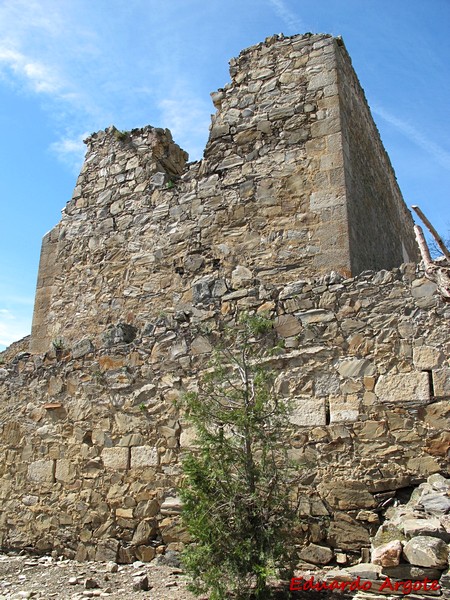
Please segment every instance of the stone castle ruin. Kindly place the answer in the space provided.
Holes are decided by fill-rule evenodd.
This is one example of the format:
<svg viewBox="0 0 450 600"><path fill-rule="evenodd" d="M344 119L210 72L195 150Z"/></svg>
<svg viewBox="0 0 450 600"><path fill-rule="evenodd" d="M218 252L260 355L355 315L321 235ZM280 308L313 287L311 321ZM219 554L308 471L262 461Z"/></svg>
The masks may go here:
<svg viewBox="0 0 450 600"><path fill-rule="evenodd" d="M212 350L211 334L244 310L271 316L286 351L273 359L279 393L293 399L296 433L291 442L291 457L303 465L301 481L304 559L311 562L350 564L366 556L386 509L428 478L447 474L450 412L449 308L414 263L418 258L411 216L403 201L394 174L342 40L327 35L275 36L246 50L230 63L231 82L211 96L216 108L203 160L191 164L168 131L149 127L122 133L113 127L88 137L86 158L71 200L66 204L60 223L43 239L30 348L0 366L0 546L51 551L79 559L148 561L164 549L179 549L187 540L179 521L177 489L182 452L192 445L193 435L173 401L195 386Z"/></svg>

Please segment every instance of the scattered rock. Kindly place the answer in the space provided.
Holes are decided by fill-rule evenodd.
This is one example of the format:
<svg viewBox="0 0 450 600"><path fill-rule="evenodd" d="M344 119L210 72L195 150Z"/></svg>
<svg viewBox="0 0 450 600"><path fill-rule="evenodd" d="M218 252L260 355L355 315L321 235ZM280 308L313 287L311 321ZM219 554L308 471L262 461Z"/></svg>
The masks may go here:
<svg viewBox="0 0 450 600"><path fill-rule="evenodd" d="M100 587L99 583L94 579L92 578L86 578L84 582L84 588L87 589L95 589Z"/></svg>
<svg viewBox="0 0 450 600"><path fill-rule="evenodd" d="M82 357L85 356L94 350L93 344L90 339L86 338L79 342L74 345L72 349L72 356L75 360Z"/></svg>
<svg viewBox="0 0 450 600"><path fill-rule="evenodd" d="M379 565L370 563L362 563L346 568L345 571L349 574L355 579L359 577L362 579L366 579L373 580L378 579L381 572L381 568Z"/></svg>
<svg viewBox="0 0 450 600"><path fill-rule="evenodd" d="M300 559L306 562L318 565L325 565L332 561L334 555L332 550L328 547L322 546L315 544L309 544L308 546L304 547L301 551L299 555Z"/></svg>
<svg viewBox="0 0 450 600"><path fill-rule="evenodd" d="M349 515L345 513L336 513L334 522L333 520L329 527L327 536L328 542L332 548L338 548L344 550L354 550L359 549L363 546L370 546L370 540L368 531Z"/></svg>
<svg viewBox="0 0 450 600"><path fill-rule="evenodd" d="M442 571L435 569L420 567L409 564L400 564L395 567L383 567L382 574L394 579L405 580L422 580L426 577L430 580L437 580L440 578Z"/></svg>
<svg viewBox="0 0 450 600"><path fill-rule="evenodd" d="M143 576L134 581L133 585L133 589L134 591L138 591L142 590L143 591L147 591L152 588L149 585L149 581L147 576Z"/></svg>
<svg viewBox="0 0 450 600"><path fill-rule="evenodd" d="M105 332L103 336L103 343L108 347L118 344L123 343L127 344L132 342L135 338L137 333L137 329L133 326L129 324L125 323L119 323L119 324Z"/></svg>
<svg viewBox="0 0 450 600"><path fill-rule="evenodd" d="M380 565L383 567L394 567L399 565L403 547L402 548L402 544L398 539L383 545L379 546L373 550L372 555L372 562L376 565Z"/></svg>

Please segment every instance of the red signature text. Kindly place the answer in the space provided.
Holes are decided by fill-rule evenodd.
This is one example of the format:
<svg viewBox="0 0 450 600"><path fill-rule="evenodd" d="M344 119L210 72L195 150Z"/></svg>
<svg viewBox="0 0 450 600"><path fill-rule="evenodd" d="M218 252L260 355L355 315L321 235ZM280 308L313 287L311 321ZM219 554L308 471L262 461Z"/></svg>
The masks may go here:
<svg viewBox="0 0 450 600"><path fill-rule="evenodd" d="M427 577L422 580L413 581L409 580L401 581L393 581L388 577L381 582L364 580L363 582L359 576L355 580L349 581L339 581L335 580L325 581L315 580L314 576L306 580L302 577L292 577L290 584L290 591L306 591L310 590L317 591L333 590L350 591L355 591L359 590L368 591L373 588L373 591L379 591L388 590L400 592L406 595L412 592L423 591L437 591L441 589L438 580L429 580Z"/></svg>

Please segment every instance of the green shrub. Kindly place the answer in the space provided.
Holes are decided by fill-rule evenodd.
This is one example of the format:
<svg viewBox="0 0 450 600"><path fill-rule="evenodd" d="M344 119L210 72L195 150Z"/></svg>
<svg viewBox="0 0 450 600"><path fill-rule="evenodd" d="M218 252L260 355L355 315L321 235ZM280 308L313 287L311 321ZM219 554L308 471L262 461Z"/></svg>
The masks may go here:
<svg viewBox="0 0 450 600"><path fill-rule="evenodd" d="M224 332L222 345L214 353L209 371L199 384L198 393L188 393L182 401L188 418L196 430L196 448L183 459L185 479L181 492L183 503L183 521L194 541L185 551L183 559L185 568L192 579L191 590L198 595L209 591L211 600L262 598L270 598L268 576L291 573L294 559L294 545L289 536L297 516L293 490L296 474L287 454L291 430L289 403L277 396L274 389L275 373L267 367L272 351L277 347L272 322L262 317L245 315L235 327Z"/></svg>

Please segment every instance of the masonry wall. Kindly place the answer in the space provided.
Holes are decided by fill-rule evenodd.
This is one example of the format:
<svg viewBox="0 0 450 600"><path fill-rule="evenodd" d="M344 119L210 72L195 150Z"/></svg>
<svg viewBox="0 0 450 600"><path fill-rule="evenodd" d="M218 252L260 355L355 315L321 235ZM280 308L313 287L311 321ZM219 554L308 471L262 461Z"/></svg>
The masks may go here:
<svg viewBox="0 0 450 600"><path fill-rule="evenodd" d="M121 133L113 127L90 137L85 161L72 198L64 210L61 221L43 240L30 352L22 352L0 368L0 546L56 551L82 559L151 560L158 548L179 548L187 539L178 522L180 507L176 492L182 455L194 438L173 401L195 387L212 349L214 334L224 322L232 324L241 310L269 314L286 350L269 365L278 371L277 392L293 400L296 431L290 442L292 457L303 466L301 515L307 524L297 540L330 547L333 560L341 550L351 562L369 546L369 538L382 516L385 501L434 473L447 470L450 380L448 311L435 294L435 287L412 264L352 278L369 267L399 266L404 258L416 258L410 220L342 42L324 34L285 38L277 36L244 51L230 63L231 83L212 95L216 109L203 161L190 164L167 130L149 127Z"/></svg>
<svg viewBox="0 0 450 600"><path fill-rule="evenodd" d="M82 329L97 341L107 325L125 322L140 329L168 308L189 312L211 276L225 281L211 293L217 298L227 293L232 271L238 266L253 271L261 281L273 285L334 270L347 276L371 268L391 267L416 257L411 218L404 206L391 169L380 142L346 51L334 38L322 34L284 38L276 36L246 50L230 63L231 82L212 96L217 111L212 120L210 135L203 161L186 165L186 155L173 141L168 131L148 127L123 134L112 128L89 137L86 159L72 198L64 210L61 222L44 238L38 282L31 343L32 352L44 352L54 344L70 346ZM348 114L356 115L354 124ZM370 180L363 179L370 170Z"/></svg>
<svg viewBox="0 0 450 600"><path fill-rule="evenodd" d="M363 554L383 517L385 503L435 472L448 473L450 397L449 330L450 309L435 293L435 286L411 265L345 280L336 273L313 280L299 280L280 286L265 284L254 274L243 282L241 268L234 269L227 294L216 298L211 292L224 281L210 278L188 314L172 309L154 318L150 326L132 331L124 324L108 329L103 345L96 345L85 331L71 349L37 355L22 353L0 368L0 545L4 548L55 549L65 555L85 559L151 560L157 551L167 548L179 549L187 539L178 524L179 503L176 490L182 453L192 444L193 435L173 401L192 388L211 353L212 338L220 320L231 324L241 310L269 313L283 342L286 350L269 365L278 371L277 387L280 394L293 398L295 433L291 441L293 459L303 465L300 512L307 526L298 535L298 543L312 542L331 549L331 556L351 563Z"/></svg>
<svg viewBox="0 0 450 600"><path fill-rule="evenodd" d="M383 146L377 129L373 120L362 89L351 65L351 61L345 48L340 44L336 54L344 162L344 171L349 228L349 238L352 273L359 273L366 269L392 268L398 265L399 258L405 262L417 258L416 242L410 234L411 228L411 216L403 201L390 160Z"/></svg>

